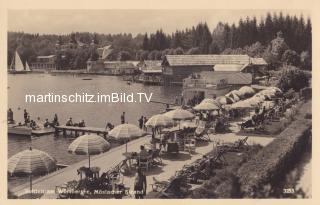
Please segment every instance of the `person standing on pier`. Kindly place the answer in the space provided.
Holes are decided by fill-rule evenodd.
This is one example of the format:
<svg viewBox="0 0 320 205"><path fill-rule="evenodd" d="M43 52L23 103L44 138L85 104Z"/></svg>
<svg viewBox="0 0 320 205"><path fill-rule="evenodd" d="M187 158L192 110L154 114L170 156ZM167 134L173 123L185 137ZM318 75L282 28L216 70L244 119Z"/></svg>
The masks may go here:
<svg viewBox="0 0 320 205"><path fill-rule="evenodd" d="M125 124L125 112L123 112L121 116L121 124Z"/></svg>
<svg viewBox="0 0 320 205"><path fill-rule="evenodd" d="M144 131L147 131L146 123L147 121L148 120L146 116L144 116L143 121L143 127Z"/></svg>
<svg viewBox="0 0 320 205"><path fill-rule="evenodd" d="M143 127L144 118L145 117L141 116L138 121L139 123L139 128L142 129Z"/></svg>
<svg viewBox="0 0 320 205"><path fill-rule="evenodd" d="M55 113L54 117L53 122L54 125L58 124L58 117L56 113Z"/></svg>
<svg viewBox="0 0 320 205"><path fill-rule="evenodd" d="M11 109L12 108L9 108L7 114L7 120L9 124L14 123L13 112Z"/></svg>
<svg viewBox="0 0 320 205"><path fill-rule="evenodd" d="M25 124L27 122L28 114L29 113L25 110L27 109L24 109L24 118Z"/></svg>

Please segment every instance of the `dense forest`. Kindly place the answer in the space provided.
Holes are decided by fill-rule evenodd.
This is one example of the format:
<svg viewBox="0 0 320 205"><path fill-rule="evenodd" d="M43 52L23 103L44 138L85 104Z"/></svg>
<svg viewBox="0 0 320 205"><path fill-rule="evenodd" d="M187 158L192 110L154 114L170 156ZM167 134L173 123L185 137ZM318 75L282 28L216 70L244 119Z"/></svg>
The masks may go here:
<svg viewBox="0 0 320 205"><path fill-rule="evenodd" d="M49 35L29 34L21 32L8 32L8 64L10 64L14 51L18 50L23 61L34 62L37 55L44 55L55 54L59 57L56 49L56 44L78 43L82 43L88 45L93 41L97 47L108 45L112 45L113 49L112 54L107 58L110 60L140 60L144 59L159 60L168 54L247 54L253 57L263 57L271 66L276 67L280 62L309 69L311 65L311 20L303 17L290 16L279 13L272 14L268 13L265 18L259 21L254 17L252 18L240 19L237 25L219 22L211 32L206 22L201 22L196 26L182 30L178 30L171 34L164 33L161 29L152 34L139 34L133 37L131 33L113 34L101 34L85 32L77 32L66 35ZM65 61L61 67L74 69L85 68L87 60L94 55L91 46L84 46L82 49L71 49L67 51Z"/></svg>

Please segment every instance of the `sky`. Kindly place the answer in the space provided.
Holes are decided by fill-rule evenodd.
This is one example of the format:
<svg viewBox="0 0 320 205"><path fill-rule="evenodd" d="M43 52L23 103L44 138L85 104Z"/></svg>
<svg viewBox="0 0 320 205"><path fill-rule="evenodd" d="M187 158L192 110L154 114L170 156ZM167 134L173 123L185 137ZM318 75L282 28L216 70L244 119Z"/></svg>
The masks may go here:
<svg viewBox="0 0 320 205"><path fill-rule="evenodd" d="M265 17L268 12L272 13L282 11L280 10L8 10L8 31L22 31L28 33L53 34L67 34L73 32L93 32L109 34L124 33L131 33L135 35L139 33L151 33L161 28L165 33L171 33L178 29L179 30L192 27L200 22L206 22L212 32L219 21L237 24L241 16L244 20L247 16L251 17L255 16L259 22L261 18ZM310 17L309 11L305 10L284 10L283 14L295 15L299 16Z"/></svg>

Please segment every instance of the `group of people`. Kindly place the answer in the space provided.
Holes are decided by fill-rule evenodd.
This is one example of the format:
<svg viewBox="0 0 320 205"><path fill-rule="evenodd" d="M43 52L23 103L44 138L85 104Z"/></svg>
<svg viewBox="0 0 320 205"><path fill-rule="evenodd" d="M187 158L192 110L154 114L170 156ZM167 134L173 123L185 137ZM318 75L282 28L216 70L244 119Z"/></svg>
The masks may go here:
<svg viewBox="0 0 320 205"><path fill-rule="evenodd" d="M145 130L146 132L147 128L146 126L147 118L146 116L141 116L138 120L139 128Z"/></svg>
<svg viewBox="0 0 320 205"><path fill-rule="evenodd" d="M82 120L78 123L73 123L72 118L71 116L67 121L66 124L66 126L70 126L81 127L86 127L85 121L83 120Z"/></svg>
<svg viewBox="0 0 320 205"><path fill-rule="evenodd" d="M40 117L37 118L37 123L36 121L31 119L30 114L26 111L28 110L24 109L23 112L24 123L19 122L18 125L21 126L26 126L32 128L34 131L34 129L38 129L40 128L39 124L41 124L40 119ZM47 128L50 127L58 126L59 125L57 113L56 115L55 113L53 121L51 123L47 118L43 124L43 127ZM9 108L7 112L7 118L8 124L13 124L15 123L13 115L13 112L11 108Z"/></svg>

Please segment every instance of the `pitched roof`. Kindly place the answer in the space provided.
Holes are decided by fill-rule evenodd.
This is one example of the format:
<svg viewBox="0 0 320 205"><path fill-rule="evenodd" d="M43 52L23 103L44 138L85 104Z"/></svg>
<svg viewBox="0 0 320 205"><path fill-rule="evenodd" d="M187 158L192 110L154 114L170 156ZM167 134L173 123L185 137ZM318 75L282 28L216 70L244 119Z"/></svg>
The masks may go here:
<svg viewBox="0 0 320 205"><path fill-rule="evenodd" d="M220 81L222 79L226 79L229 84L236 85L240 85L251 84L252 82L252 74L248 73L235 72L219 71L204 71L199 73L202 79L203 79L208 83L216 83Z"/></svg>
<svg viewBox="0 0 320 205"><path fill-rule="evenodd" d="M166 55L166 56L163 63L166 62L171 66L188 66L199 65L197 66L205 65L207 66L219 64L242 64L242 65L250 63L250 57L247 55Z"/></svg>

